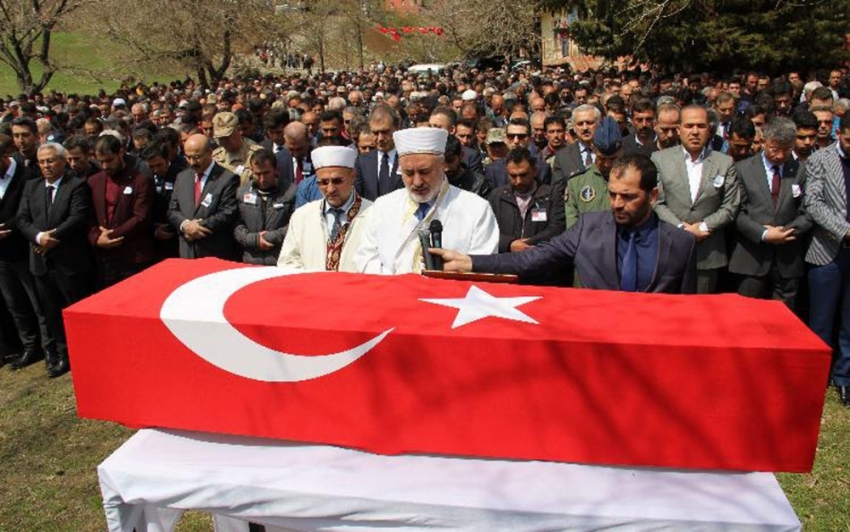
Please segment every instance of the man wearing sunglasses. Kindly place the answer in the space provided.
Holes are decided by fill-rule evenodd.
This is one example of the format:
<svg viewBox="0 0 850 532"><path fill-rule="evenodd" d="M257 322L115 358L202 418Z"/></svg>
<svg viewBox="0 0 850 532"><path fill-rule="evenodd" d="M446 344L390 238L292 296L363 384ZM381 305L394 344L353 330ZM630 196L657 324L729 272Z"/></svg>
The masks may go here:
<svg viewBox="0 0 850 532"><path fill-rule="evenodd" d="M323 198L307 204L292 214L277 265L315 271L356 271L353 261L354 255L358 248L371 201L361 197L354 188L356 151L346 147L336 146L324 146L314 149L311 155L316 174L316 182Z"/></svg>
<svg viewBox="0 0 850 532"><path fill-rule="evenodd" d="M512 118L507 126L506 131L507 150L512 150L521 148L529 149L531 138L531 129L528 121L520 118ZM502 159L494 162L487 166L485 174L493 189L509 184L509 177L507 169L506 159ZM537 179L540 184L547 184L551 183L551 167L547 164L538 156L536 167L540 170Z"/></svg>

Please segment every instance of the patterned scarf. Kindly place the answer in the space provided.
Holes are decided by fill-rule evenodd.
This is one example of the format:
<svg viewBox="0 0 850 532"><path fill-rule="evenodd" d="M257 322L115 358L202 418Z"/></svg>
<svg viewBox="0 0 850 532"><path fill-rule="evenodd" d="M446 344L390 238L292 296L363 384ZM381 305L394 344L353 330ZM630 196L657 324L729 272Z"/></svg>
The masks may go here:
<svg viewBox="0 0 850 532"><path fill-rule="evenodd" d="M362 202L361 196L356 194L354 203L347 213L347 217L348 221L341 227L333 241L328 239L326 251L326 271L338 271L339 267L342 249L344 245L346 236L349 228L352 222L359 212Z"/></svg>

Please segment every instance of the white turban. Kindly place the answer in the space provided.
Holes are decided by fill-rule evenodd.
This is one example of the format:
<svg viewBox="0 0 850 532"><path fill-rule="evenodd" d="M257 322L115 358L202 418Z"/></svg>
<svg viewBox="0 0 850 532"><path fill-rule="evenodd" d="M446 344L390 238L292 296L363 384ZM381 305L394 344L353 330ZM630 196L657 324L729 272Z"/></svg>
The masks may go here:
<svg viewBox="0 0 850 532"><path fill-rule="evenodd" d="M395 145L399 157L410 154L423 154L444 155L449 132L439 128L412 128L396 131L393 135Z"/></svg>
<svg viewBox="0 0 850 532"><path fill-rule="evenodd" d="M354 168L357 155L356 151L346 147L336 146L326 146L317 148L311 152L311 158L314 168L318 169L326 167L339 167Z"/></svg>

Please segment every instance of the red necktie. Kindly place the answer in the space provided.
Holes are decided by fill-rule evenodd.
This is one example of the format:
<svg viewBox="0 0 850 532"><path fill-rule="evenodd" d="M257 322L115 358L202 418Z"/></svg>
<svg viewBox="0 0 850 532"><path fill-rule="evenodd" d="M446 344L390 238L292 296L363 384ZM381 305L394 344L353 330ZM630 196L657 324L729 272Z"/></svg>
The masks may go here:
<svg viewBox="0 0 850 532"><path fill-rule="evenodd" d="M301 159L297 159L297 164L295 180L295 185L300 184L300 183L303 179L303 163Z"/></svg>
<svg viewBox="0 0 850 532"><path fill-rule="evenodd" d="M194 189L194 196L195 206L197 207L199 204L203 183L202 185L203 174L196 174L195 178Z"/></svg>
<svg viewBox="0 0 850 532"><path fill-rule="evenodd" d="M777 206L781 183L780 166L773 166L773 172L771 184L771 196L773 203L775 209Z"/></svg>

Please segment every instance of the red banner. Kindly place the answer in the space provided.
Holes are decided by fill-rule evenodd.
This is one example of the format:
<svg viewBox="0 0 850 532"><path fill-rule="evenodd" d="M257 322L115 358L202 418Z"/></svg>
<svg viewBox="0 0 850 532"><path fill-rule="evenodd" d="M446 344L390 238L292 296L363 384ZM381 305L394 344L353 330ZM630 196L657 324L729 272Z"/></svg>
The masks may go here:
<svg viewBox="0 0 850 532"><path fill-rule="evenodd" d="M65 310L65 316L79 415L139 427L162 427L336 444L385 454L418 453L686 468L809 472L813 463L829 363L829 350L780 303L735 296L669 296L437 280L411 275L392 277L337 273L288 274L277 268L254 268L212 259L167 261Z"/></svg>

